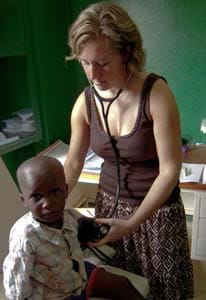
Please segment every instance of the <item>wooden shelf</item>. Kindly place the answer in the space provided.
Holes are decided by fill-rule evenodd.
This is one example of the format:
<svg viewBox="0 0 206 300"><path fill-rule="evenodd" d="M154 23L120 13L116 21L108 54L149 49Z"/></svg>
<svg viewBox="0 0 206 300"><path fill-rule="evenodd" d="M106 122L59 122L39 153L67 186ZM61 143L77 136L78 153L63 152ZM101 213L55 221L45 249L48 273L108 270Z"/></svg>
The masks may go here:
<svg viewBox="0 0 206 300"><path fill-rule="evenodd" d="M2 146L0 144L0 156L11 151L13 151L19 149L28 145L32 143L37 142L41 139L41 135L40 133L36 133L36 134L31 135L27 137L19 139L19 140L6 144Z"/></svg>
<svg viewBox="0 0 206 300"><path fill-rule="evenodd" d="M192 149L188 151L183 153L182 160L185 163L194 163L199 164L197 163L202 163L206 164L206 145L197 145L199 146L194 145L194 147L190 148Z"/></svg>

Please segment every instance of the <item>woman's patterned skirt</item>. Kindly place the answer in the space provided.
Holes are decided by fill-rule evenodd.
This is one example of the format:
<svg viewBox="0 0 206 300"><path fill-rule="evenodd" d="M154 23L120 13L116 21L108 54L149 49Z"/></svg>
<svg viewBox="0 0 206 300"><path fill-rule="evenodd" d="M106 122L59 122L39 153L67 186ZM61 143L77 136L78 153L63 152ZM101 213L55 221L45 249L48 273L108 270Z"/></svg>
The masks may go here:
<svg viewBox="0 0 206 300"><path fill-rule="evenodd" d="M150 294L148 299L153 300L185 300L193 297L193 276L192 263L190 257L188 242L185 211L181 199L170 204L165 204L153 214L151 218L147 220L129 235L124 237L120 240L111 244L111 246L118 250L119 254L114 261L114 265L129 271L148 278L150 285ZM96 199L96 217L107 217L112 210L115 201L114 197L99 189ZM125 200L120 199L117 208L112 218L123 218L131 214L136 207L135 201Z"/></svg>

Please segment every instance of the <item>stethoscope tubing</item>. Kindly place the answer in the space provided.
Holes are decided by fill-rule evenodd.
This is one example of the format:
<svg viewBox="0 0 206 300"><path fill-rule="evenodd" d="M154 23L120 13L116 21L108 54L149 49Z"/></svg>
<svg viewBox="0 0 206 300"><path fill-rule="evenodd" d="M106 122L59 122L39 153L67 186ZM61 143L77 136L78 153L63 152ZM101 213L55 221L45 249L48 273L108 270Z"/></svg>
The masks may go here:
<svg viewBox="0 0 206 300"><path fill-rule="evenodd" d="M106 129L115 158L116 164L117 183L116 188L115 199L115 203L111 211L107 217L110 218L113 216L115 211L116 211L118 204L120 192L120 184L121 180L120 173L120 166L119 159L120 157L118 149L116 146L116 142L115 138L111 135L111 133L108 122L108 117L110 108L113 102L118 98L122 91L122 89L120 89L115 97L108 99L103 97L99 95L94 86L92 86L92 88L96 97L100 103L101 105L101 109L104 122ZM103 103L104 102L109 102L108 107L107 105L106 112Z"/></svg>

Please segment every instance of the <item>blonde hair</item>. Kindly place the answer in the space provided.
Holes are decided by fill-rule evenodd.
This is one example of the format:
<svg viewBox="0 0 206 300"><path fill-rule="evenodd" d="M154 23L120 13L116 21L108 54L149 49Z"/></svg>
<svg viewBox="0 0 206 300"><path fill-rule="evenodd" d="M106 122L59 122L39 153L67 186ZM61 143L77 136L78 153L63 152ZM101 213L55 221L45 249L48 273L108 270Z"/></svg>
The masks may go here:
<svg viewBox="0 0 206 300"><path fill-rule="evenodd" d="M81 12L76 20L69 29L69 38L68 45L71 49L71 53L67 60L78 59L78 58L85 43L91 40L99 39L104 34L110 42L110 45L121 55L125 56L128 69L133 72L139 72L143 70L145 65L146 55L142 45L142 37L136 25L127 13L119 6L110 2L100 2L98 3L92 4Z"/></svg>

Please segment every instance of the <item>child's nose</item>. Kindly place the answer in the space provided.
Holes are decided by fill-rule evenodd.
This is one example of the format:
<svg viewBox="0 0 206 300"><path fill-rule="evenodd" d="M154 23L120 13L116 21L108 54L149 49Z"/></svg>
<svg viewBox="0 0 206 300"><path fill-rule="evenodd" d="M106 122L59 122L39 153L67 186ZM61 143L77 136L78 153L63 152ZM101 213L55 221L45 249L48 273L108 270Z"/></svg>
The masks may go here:
<svg viewBox="0 0 206 300"><path fill-rule="evenodd" d="M45 208L49 208L53 205L52 200L48 197L44 197L42 207Z"/></svg>

